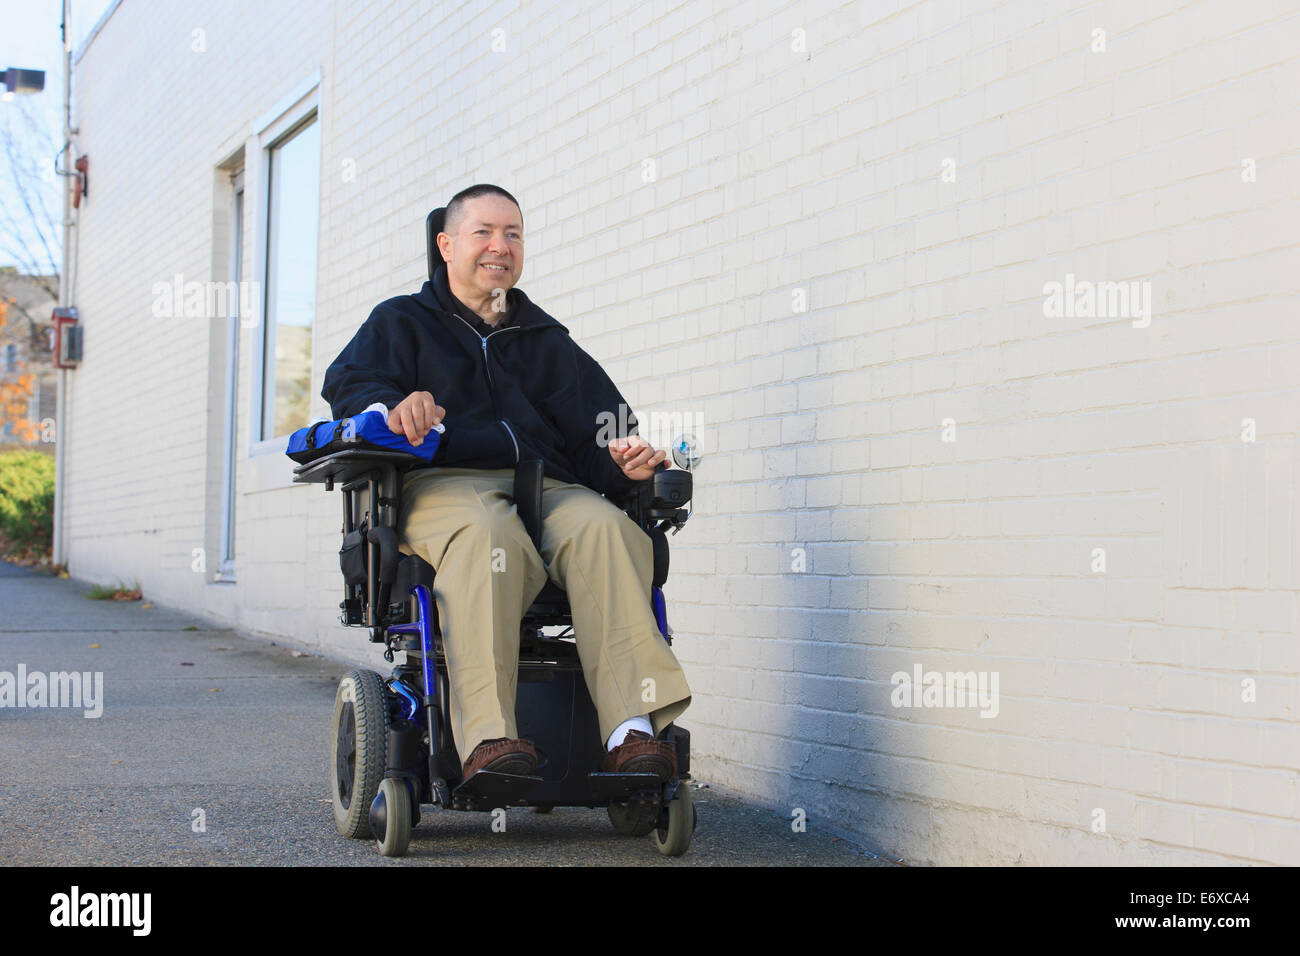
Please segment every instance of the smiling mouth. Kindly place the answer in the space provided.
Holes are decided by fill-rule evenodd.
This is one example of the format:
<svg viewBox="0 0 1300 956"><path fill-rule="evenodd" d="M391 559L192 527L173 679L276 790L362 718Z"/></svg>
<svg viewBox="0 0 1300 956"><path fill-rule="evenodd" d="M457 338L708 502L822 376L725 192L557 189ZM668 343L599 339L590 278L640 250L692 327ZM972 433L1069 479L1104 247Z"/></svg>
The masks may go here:
<svg viewBox="0 0 1300 956"><path fill-rule="evenodd" d="M483 264L480 266L490 272L503 273L509 270L507 266L495 264Z"/></svg>

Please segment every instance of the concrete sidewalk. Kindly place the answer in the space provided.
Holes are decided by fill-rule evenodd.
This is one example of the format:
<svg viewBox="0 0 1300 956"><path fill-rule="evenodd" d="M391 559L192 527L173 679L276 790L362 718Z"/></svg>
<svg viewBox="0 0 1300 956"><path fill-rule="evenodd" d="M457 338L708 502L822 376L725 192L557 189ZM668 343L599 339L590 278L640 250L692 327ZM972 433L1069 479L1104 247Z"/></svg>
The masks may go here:
<svg viewBox="0 0 1300 956"><path fill-rule="evenodd" d="M88 718L76 708L0 708L0 863L8 865L298 865L325 864L651 865L889 865L824 832L810 819L806 833L792 833L787 818L695 780L699 824L688 853L677 860L660 856L649 839L616 836L603 810L560 808L544 816L525 808L509 809L505 833L491 831L491 814L426 810L405 859L382 859L371 841L347 841L334 830L327 777L332 703L344 665L241 636L172 609L131 602L88 600L89 585L0 563L0 673L102 672L102 717ZM200 810L205 831L194 831Z"/></svg>

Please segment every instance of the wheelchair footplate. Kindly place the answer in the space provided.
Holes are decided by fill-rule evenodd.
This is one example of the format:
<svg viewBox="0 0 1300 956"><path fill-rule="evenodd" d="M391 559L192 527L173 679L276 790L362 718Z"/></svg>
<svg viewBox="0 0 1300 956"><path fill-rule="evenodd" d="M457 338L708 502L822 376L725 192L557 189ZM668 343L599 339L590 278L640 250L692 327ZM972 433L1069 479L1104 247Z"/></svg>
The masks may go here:
<svg viewBox="0 0 1300 956"><path fill-rule="evenodd" d="M586 776L592 793L601 798L616 802L628 801L638 797L658 802L663 791L663 782L658 775L650 773L602 772L591 772Z"/></svg>
<svg viewBox="0 0 1300 956"><path fill-rule="evenodd" d="M488 811L517 803L543 779L537 776L513 775L484 770L480 770L467 780L456 787L451 794L452 809Z"/></svg>

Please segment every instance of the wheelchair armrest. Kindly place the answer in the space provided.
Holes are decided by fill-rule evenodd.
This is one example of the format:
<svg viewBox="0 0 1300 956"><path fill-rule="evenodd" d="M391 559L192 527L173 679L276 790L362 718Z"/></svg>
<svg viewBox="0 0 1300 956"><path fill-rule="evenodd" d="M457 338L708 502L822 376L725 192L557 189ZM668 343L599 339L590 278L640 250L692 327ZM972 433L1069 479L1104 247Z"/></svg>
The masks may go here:
<svg viewBox="0 0 1300 956"><path fill-rule="evenodd" d="M331 491L335 482L346 483L369 472L376 467L392 466L399 475L422 461L409 454L401 452L367 449L345 449L294 467L293 483L325 483L327 491Z"/></svg>

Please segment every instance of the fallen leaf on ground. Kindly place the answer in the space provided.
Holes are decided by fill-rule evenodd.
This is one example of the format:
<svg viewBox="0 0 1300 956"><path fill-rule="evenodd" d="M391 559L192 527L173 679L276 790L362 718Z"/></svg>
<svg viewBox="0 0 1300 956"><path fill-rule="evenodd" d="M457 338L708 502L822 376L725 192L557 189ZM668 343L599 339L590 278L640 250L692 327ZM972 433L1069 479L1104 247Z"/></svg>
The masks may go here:
<svg viewBox="0 0 1300 956"><path fill-rule="evenodd" d="M221 692L221 688L209 688L208 687L207 692Z"/></svg>
<svg viewBox="0 0 1300 956"><path fill-rule="evenodd" d="M89 649L90 648L100 648L101 645L97 643L87 645Z"/></svg>
<svg viewBox="0 0 1300 956"><path fill-rule="evenodd" d="M191 662L179 662L181 667L182 666L196 666Z"/></svg>

